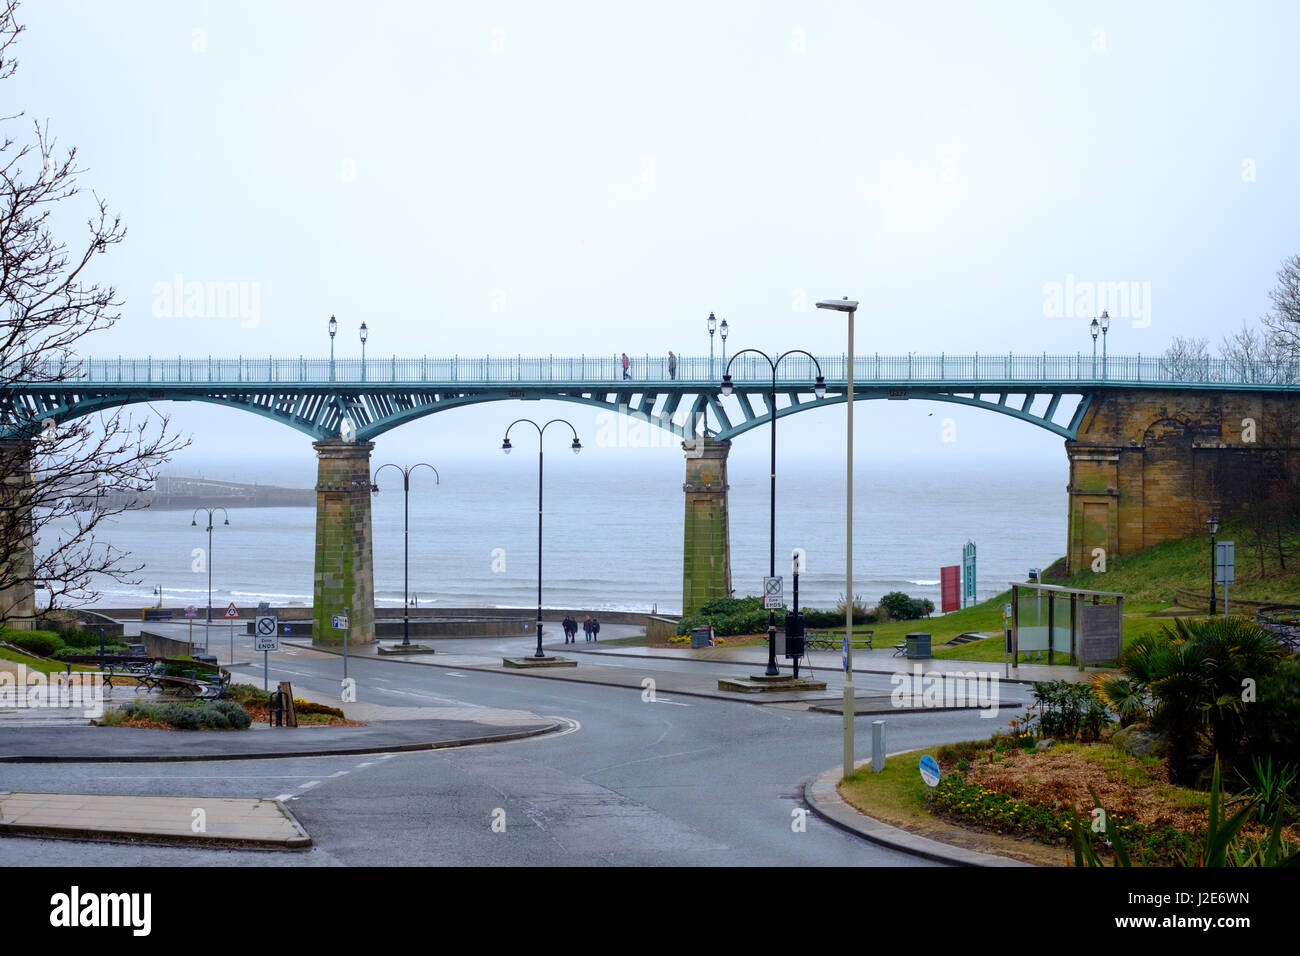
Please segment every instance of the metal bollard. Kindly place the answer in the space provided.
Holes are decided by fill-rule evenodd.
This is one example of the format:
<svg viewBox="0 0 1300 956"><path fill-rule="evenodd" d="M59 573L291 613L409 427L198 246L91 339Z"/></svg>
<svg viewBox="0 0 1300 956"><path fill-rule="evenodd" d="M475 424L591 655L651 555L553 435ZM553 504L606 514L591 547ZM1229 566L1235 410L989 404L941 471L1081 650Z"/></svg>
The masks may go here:
<svg viewBox="0 0 1300 956"><path fill-rule="evenodd" d="M886 752L885 743L885 721L876 719L872 724L872 758L871 763L873 772L879 773L885 769Z"/></svg>

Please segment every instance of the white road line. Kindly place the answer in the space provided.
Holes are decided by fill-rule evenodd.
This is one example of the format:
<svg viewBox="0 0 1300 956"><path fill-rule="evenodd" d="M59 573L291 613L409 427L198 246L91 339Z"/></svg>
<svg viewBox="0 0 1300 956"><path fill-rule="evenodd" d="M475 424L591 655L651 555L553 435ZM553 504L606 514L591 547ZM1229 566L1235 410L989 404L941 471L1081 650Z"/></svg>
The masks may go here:
<svg viewBox="0 0 1300 956"><path fill-rule="evenodd" d="M356 769L365 768L374 765L374 761L366 761L356 765Z"/></svg>
<svg viewBox="0 0 1300 956"><path fill-rule="evenodd" d="M299 789L304 790L308 790L317 786L320 784L320 780L314 780L302 785L300 785Z"/></svg>
<svg viewBox="0 0 1300 956"><path fill-rule="evenodd" d="M466 675L458 672L450 671L445 672L445 676L454 677L465 677Z"/></svg>
<svg viewBox="0 0 1300 956"><path fill-rule="evenodd" d="M676 706L692 706L689 704L670 700L660 697L656 697L650 702L654 703L675 705Z"/></svg>
<svg viewBox="0 0 1300 956"><path fill-rule="evenodd" d="M278 795L273 799L283 802L296 798L296 795L286 793Z"/></svg>
<svg viewBox="0 0 1300 956"><path fill-rule="evenodd" d="M340 770L330 775L329 774L330 778L337 778L350 773L350 771L344 770Z"/></svg>

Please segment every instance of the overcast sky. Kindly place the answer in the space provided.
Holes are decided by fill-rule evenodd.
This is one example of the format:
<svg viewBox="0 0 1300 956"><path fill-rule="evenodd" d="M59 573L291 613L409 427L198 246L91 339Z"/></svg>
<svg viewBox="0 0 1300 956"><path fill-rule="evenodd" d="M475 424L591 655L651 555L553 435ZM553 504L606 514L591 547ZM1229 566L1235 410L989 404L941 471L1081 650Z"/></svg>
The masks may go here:
<svg viewBox="0 0 1300 956"><path fill-rule="evenodd" d="M4 111L47 120L61 147L77 145L84 183L124 215L129 237L95 266L126 298L121 323L86 344L96 355L328 355L327 318L339 317L338 355L358 356L357 326L369 325L368 356L505 353L708 353L705 319L711 310L732 327L728 348L843 350L844 320L811 307L824 296L859 298L859 352L1089 352L1088 315L1051 306L1051 287L1133 282L1134 298L1111 327L1110 353L1160 352L1174 335L1220 336L1264 313L1279 261L1300 251L1299 3L1272 3L407 3L41 2L21 6L20 72L1 89ZM958 461L1010 456L1066 468L1059 437L1003 417L955 406L875 402L858 405L862 455ZM381 454L496 455L502 427L517 415L563 414L589 434L599 427L594 411L547 405L494 405L433 416L381 438ZM173 404L176 425L195 434L194 460L224 455L232 440L311 459L306 437L249 415ZM243 283L255 316L187 316L159 290L182 282ZM843 406L783 422L783 453L842 460ZM754 431L737 442L741 460L766 456L766 435ZM957 442L942 442L941 419L955 420ZM668 442L652 452L681 461ZM592 449L612 461L625 449Z"/></svg>

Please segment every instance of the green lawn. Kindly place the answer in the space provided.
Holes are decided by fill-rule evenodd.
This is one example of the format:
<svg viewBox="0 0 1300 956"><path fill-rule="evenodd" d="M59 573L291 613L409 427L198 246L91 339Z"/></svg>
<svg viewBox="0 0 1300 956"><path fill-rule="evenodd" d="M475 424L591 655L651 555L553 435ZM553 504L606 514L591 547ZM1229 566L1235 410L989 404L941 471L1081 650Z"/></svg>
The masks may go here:
<svg viewBox="0 0 1300 956"><path fill-rule="evenodd" d="M47 674L65 671L67 666L57 661L34 657L8 647L0 647L0 660L5 660L26 665L28 669ZM73 671L95 671L99 668L82 665L73 665Z"/></svg>

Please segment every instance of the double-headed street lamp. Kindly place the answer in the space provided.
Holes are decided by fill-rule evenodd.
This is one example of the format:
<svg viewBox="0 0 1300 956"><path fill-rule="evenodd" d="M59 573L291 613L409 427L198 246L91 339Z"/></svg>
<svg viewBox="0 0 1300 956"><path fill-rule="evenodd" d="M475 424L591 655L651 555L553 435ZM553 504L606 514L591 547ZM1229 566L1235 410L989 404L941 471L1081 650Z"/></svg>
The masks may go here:
<svg viewBox="0 0 1300 956"><path fill-rule="evenodd" d="M854 320L858 302L845 298L838 300L824 300L817 302L817 308L848 313L847 372L846 403L847 407L846 526L846 624L844 648L845 680L843 694L843 776L847 779L854 771L854 690L852 676L853 592L853 425L854 399Z"/></svg>
<svg viewBox="0 0 1300 956"><path fill-rule="evenodd" d="M825 381L819 364L814 356L803 350L790 350L783 353L774 360L761 350L750 348L737 353L732 358L732 363L742 355L752 352L763 357L770 365L772 372L772 383L768 398L771 417L770 531L769 576L775 578L775 525L776 461L776 424L777 416L776 393L777 369L782 360L794 354L802 354L812 360L818 371L813 392L819 400L826 395ZM768 677L777 675L775 634L776 626L775 609L769 611L769 659L765 673ZM734 390L728 362L721 386L721 395L730 396Z"/></svg>
<svg viewBox="0 0 1300 956"><path fill-rule="evenodd" d="M404 504L404 612L403 645L409 645L409 611L410 607L409 592L409 493L411 472L420 467L428 467L435 475L435 483L440 485L440 476L436 468L426 463L421 462L414 465L405 467L390 463L382 465L375 471L372 479L371 488L372 494L379 494L377 476L384 468L391 467L399 470L403 476Z"/></svg>
<svg viewBox="0 0 1300 956"><path fill-rule="evenodd" d="M539 433L538 490L538 566L536 631L537 635L537 646L534 658L541 658L545 656L542 649L542 555L543 489L543 440L545 429L553 424L560 423L567 425L573 433L573 440L570 447L576 456L582 448L575 429L567 420L559 419L550 420L544 425L539 425L533 420L525 418L511 423L507 429L501 447L504 453L509 454L512 449L509 437L510 430L517 424L524 422L532 425Z"/></svg>
<svg viewBox="0 0 1300 956"><path fill-rule="evenodd" d="M1207 525L1210 532L1210 541L1211 545L1210 552L1210 615L1214 616L1217 612L1216 577L1216 538L1219 525L1217 515L1211 514L1207 521Z"/></svg>
<svg viewBox="0 0 1300 956"><path fill-rule="evenodd" d="M335 379L334 339L337 331L337 321L335 316L331 315L328 325L328 330L330 338L330 357L329 378L332 383Z"/></svg>
<svg viewBox="0 0 1300 956"><path fill-rule="evenodd" d="M365 353L365 347L368 337L368 329L364 320L360 327L359 333L362 350L361 380L365 381L366 376Z"/></svg>
<svg viewBox="0 0 1300 956"><path fill-rule="evenodd" d="M205 511L208 518L206 530L208 534L208 547L205 557L208 575L208 587L207 608L205 624L204 644L205 654L209 647L209 630L211 621L212 601L212 539L214 511L222 510L225 525L229 526L228 513L224 507L208 508L195 508L192 517L192 526L197 526L196 518L199 511Z"/></svg>

